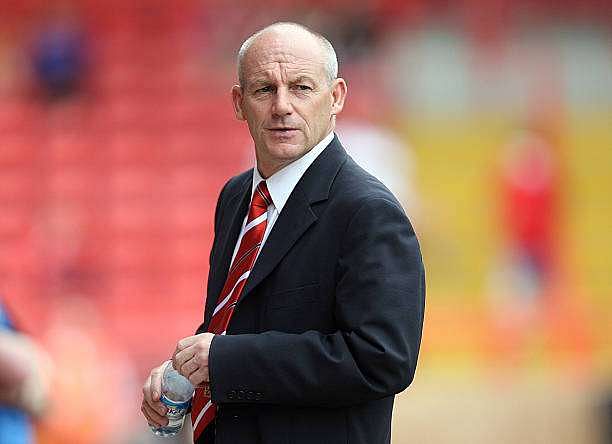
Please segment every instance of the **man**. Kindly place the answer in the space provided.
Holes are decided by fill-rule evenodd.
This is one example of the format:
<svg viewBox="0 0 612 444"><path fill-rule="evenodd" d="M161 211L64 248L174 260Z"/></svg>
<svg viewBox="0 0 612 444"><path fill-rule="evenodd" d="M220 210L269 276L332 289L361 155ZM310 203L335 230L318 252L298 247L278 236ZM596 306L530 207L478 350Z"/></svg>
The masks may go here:
<svg viewBox="0 0 612 444"><path fill-rule="evenodd" d="M191 414L196 443L263 443L389 443L393 396L407 387L414 376L421 336L424 305L424 271L415 233L395 197L376 179L358 166L346 153L333 133L336 115L342 110L347 90L345 81L337 76L337 60L332 45L321 36L295 23L276 23L247 38L238 55L239 83L231 89L236 118L246 121L255 144L257 167L231 179L222 190L217 204L204 321L195 335L179 341L173 357L173 366L197 385ZM143 388L142 412L152 426L166 425L164 406L159 402L161 366L153 370Z"/></svg>
<svg viewBox="0 0 612 444"><path fill-rule="evenodd" d="M47 358L43 351L27 336L18 332L1 297L0 298L0 444L31 444L34 439L30 418L38 416L42 413L47 401L48 387L47 381L42 376L43 367L48 366Z"/></svg>

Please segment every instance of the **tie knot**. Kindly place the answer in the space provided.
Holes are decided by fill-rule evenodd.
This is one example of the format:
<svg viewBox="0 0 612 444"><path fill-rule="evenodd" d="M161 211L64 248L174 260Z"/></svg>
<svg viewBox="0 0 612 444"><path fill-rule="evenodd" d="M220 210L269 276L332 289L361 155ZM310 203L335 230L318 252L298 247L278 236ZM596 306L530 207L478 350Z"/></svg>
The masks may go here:
<svg viewBox="0 0 612 444"><path fill-rule="evenodd" d="M272 203L272 199L268 189L265 181L261 181L257 186L252 200L252 206L260 207L267 210L268 206Z"/></svg>

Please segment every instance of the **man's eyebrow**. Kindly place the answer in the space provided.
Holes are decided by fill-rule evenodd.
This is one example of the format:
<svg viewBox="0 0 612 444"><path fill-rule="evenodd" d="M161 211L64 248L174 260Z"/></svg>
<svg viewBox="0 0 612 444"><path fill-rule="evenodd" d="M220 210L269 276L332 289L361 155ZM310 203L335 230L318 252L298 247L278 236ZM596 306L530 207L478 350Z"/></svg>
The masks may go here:
<svg viewBox="0 0 612 444"><path fill-rule="evenodd" d="M249 87L253 87L257 86L266 85L270 84L270 80L264 77L261 77L251 81L247 84Z"/></svg>
<svg viewBox="0 0 612 444"><path fill-rule="evenodd" d="M315 83L314 79L311 77L307 75L301 75L299 76L290 83L296 83L305 82Z"/></svg>

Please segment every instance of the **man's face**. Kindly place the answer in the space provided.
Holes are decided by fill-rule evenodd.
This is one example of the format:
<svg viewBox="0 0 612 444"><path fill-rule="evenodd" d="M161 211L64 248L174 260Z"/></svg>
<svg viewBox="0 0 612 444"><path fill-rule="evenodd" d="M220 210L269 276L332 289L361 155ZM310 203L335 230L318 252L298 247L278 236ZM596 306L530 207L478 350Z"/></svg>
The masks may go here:
<svg viewBox="0 0 612 444"><path fill-rule="evenodd" d="M242 70L243 85L234 87L232 91L235 110L238 118L246 121L255 144L258 168L265 178L307 153L334 128L335 115L341 111L346 93L346 85L342 79L337 79L330 83L324 67L325 60L323 50L313 37L302 34L290 36L282 33L271 32L260 36L249 49L243 61Z"/></svg>

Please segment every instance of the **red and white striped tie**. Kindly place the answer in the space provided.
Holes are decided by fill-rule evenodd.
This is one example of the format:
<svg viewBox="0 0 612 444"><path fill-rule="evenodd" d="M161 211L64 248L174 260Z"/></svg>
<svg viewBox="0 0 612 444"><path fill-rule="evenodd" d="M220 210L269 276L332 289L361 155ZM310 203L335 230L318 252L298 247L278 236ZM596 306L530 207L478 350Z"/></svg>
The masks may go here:
<svg viewBox="0 0 612 444"><path fill-rule="evenodd" d="M230 268L227 279L220 294L207 331L221 335L225 334L236 304L254 264L265 234L267 223L267 210L272 200L265 181L261 181L258 185L252 199L244 232L237 252ZM192 403L192 410L191 414L195 442L214 418L216 414L216 405L211 402L208 386L196 388Z"/></svg>

